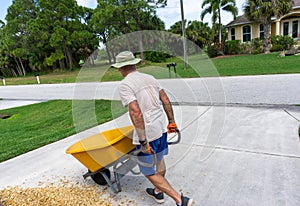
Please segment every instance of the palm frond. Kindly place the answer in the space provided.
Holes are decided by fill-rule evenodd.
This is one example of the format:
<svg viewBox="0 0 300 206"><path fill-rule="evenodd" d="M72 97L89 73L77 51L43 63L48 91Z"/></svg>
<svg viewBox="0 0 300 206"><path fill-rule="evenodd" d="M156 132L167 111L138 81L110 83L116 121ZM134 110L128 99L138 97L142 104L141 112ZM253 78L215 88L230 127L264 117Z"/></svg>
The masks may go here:
<svg viewBox="0 0 300 206"><path fill-rule="evenodd" d="M222 7L222 10L229 12L234 16L235 19L238 13L238 11L237 7L236 7L232 5L228 5L224 7Z"/></svg>
<svg viewBox="0 0 300 206"><path fill-rule="evenodd" d="M210 6L208 7L201 12L200 17L203 22L204 17L208 14L211 14L212 10L212 9Z"/></svg>

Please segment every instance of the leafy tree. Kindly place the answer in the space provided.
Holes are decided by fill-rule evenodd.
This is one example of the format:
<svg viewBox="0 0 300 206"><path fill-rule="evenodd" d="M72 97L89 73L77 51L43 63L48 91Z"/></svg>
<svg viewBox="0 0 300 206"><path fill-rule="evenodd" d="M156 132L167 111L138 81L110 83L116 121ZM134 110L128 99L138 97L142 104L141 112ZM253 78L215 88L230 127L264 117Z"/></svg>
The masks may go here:
<svg viewBox="0 0 300 206"><path fill-rule="evenodd" d="M140 31L144 30L144 25L147 25L147 29L157 29L157 25L153 24L154 23L150 20L153 19L158 20L158 18L155 11L156 5L160 4L167 1L157 0L158 1L145 0L136 0L130 1L124 0L122 6L123 4L123 12L125 12L130 25L131 24L135 31ZM142 35L141 37L139 32L138 35L138 43L140 52L140 56L142 60L142 64L144 60L143 50L143 46ZM155 3L155 6L153 6L148 3ZM150 17L154 16L154 18Z"/></svg>
<svg viewBox="0 0 300 206"><path fill-rule="evenodd" d="M186 30L186 35L188 39L192 41L196 44L201 48L202 48L211 44L212 40L212 31L210 27L209 28L208 23L205 23L197 21L188 22L188 26Z"/></svg>
<svg viewBox="0 0 300 206"><path fill-rule="evenodd" d="M97 37L89 27L88 24L91 18L92 12L90 9L78 6L76 0L39 0L39 10L36 18L30 20L29 24L30 26L30 34L34 37L36 42L38 42L38 47L42 50L43 60L42 64L46 66L54 68L59 67L63 70L68 68L73 69L74 65L78 65L79 59L86 58L91 55L93 51L98 45Z"/></svg>
<svg viewBox="0 0 300 206"><path fill-rule="evenodd" d="M107 56L111 65L112 61L112 58L110 50L110 48L107 44L108 40L113 38L118 35L122 34L121 28L125 28L125 30L128 29L124 16L124 15L121 11L119 2L114 0L98 0L98 4L96 8L92 17L92 26L99 39L106 47Z"/></svg>
<svg viewBox="0 0 300 206"><path fill-rule="evenodd" d="M212 33L212 42L217 42L219 43L220 30L220 26L216 24L212 25L211 31ZM221 37L222 41L221 44L225 44L224 43L226 40L228 36L227 33L226 29L224 25L221 25Z"/></svg>
<svg viewBox="0 0 300 206"><path fill-rule="evenodd" d="M237 9L235 0L204 0L201 7L205 9L202 11L200 16L202 21L207 14L212 14L212 23L215 24L218 20L219 32L219 42L221 45L222 39L222 26L221 11L223 10L231 13L235 20L237 13L238 15L238 9Z"/></svg>
<svg viewBox="0 0 300 206"><path fill-rule="evenodd" d="M150 30L155 29L160 30L164 29L164 23L157 17L155 9L166 5L167 0L98 0L98 6L95 10L80 6L78 6L76 0L13 0L13 4L9 7L6 19L7 23L0 22L0 74L9 74L17 76L21 75L25 75L27 71L35 71L53 69L59 68L64 69L73 68L78 65L79 59L87 59L99 45L99 41L105 44L108 40L120 35L136 31L148 29ZM141 53L143 48L141 37L139 40Z"/></svg>
<svg viewBox="0 0 300 206"><path fill-rule="evenodd" d="M264 28L264 52L269 54L270 50L270 41L272 17L274 17L278 18L290 12L292 8L292 1L290 0L247 0L246 4L244 7L244 11L247 17L251 20L255 20L259 21L263 24Z"/></svg>
<svg viewBox="0 0 300 206"><path fill-rule="evenodd" d="M213 42L214 38L214 31L209 27L208 23L204 23L199 21L194 20L196 21L190 21L187 23L186 34L186 38L192 41L196 44L201 48L205 48L204 47L209 45ZM173 24L168 31L176 34L181 35L182 33L181 21L178 21Z"/></svg>
<svg viewBox="0 0 300 206"><path fill-rule="evenodd" d="M169 31L170 32L177 34L182 34L182 21L177 21L179 22L175 22L172 26L171 24Z"/></svg>
<svg viewBox="0 0 300 206"><path fill-rule="evenodd" d="M6 66L10 67L11 73L16 76L21 75L25 76L27 68L28 62L30 59L30 52L33 46L31 37L28 31L28 27L27 22L31 19L36 17L37 10L36 9L36 4L34 0L14 0L12 5L8 8L8 12L6 18L7 24L3 28L2 32L3 38L2 43L4 51L4 57Z"/></svg>
<svg viewBox="0 0 300 206"><path fill-rule="evenodd" d="M38 18L41 18L47 26L45 30L48 30L49 44L53 50L49 56L45 59L46 65L53 66L58 61L61 69L65 69L66 67L73 68L73 59L70 48L72 44L71 39L71 35L74 30L75 23L80 21L77 18L76 5L77 5L75 0L39 0L40 11L38 14Z"/></svg>
<svg viewBox="0 0 300 206"><path fill-rule="evenodd" d="M3 24L0 29L0 75L3 76L10 76L8 75L10 71L6 71L8 70L9 62L9 55L5 46L5 34L4 27L5 25L3 21Z"/></svg>
<svg viewBox="0 0 300 206"><path fill-rule="evenodd" d="M101 37L105 45L107 40L115 37L119 35L137 31L157 29L159 30L164 29L164 23L157 17L155 9L158 7L161 7L166 4L166 0L155 0L157 1L149 0L98 0L98 5L95 11L93 18L94 25L97 31ZM144 59L143 54L143 49L142 38L140 35L137 40L140 53L142 59ZM110 58L110 48L106 45L107 52Z"/></svg>

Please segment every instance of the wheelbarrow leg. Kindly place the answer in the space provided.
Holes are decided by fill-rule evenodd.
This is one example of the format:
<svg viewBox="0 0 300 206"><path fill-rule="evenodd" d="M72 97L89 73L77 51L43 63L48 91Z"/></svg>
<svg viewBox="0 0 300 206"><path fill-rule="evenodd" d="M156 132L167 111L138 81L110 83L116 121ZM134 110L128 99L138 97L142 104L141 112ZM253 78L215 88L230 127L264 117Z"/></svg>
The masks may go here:
<svg viewBox="0 0 300 206"><path fill-rule="evenodd" d="M118 185L118 190L115 188L112 182L108 176L107 176L105 172L101 171L100 173L101 173L110 187L113 192L116 193L120 192L119 187Z"/></svg>
<svg viewBox="0 0 300 206"><path fill-rule="evenodd" d="M133 171L133 168L137 165L136 161L132 160L129 155L126 155L114 164L113 169L114 174L118 190L119 193L122 190L121 185L121 180L125 175L126 174L130 171L134 174L140 174Z"/></svg>
<svg viewBox="0 0 300 206"><path fill-rule="evenodd" d="M122 177L122 175L118 173L114 173L115 175L116 182L118 190L119 193L121 190L122 190L120 181Z"/></svg>

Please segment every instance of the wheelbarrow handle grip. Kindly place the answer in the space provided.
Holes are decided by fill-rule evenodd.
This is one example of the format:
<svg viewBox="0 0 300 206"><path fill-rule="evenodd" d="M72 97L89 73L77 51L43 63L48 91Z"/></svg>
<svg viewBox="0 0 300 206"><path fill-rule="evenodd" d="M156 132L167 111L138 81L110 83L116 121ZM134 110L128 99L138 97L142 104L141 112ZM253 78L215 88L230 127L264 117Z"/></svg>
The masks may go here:
<svg viewBox="0 0 300 206"><path fill-rule="evenodd" d="M181 140L181 133L179 129L178 128L176 129L175 130L177 134L177 140L176 141L168 142L168 145L173 145L178 144Z"/></svg>
<svg viewBox="0 0 300 206"><path fill-rule="evenodd" d="M140 153L144 153L140 150L142 149L136 150L130 153L131 157L131 159L132 159L138 163L140 165L146 167L152 167L156 165L157 161L157 159L156 155L151 148L152 147L148 148L150 152L148 153L151 154L152 158L152 163L147 163L139 160L139 158L138 158Z"/></svg>
<svg viewBox="0 0 300 206"><path fill-rule="evenodd" d="M148 153L151 154L153 160L151 164L147 163L144 162L139 160L138 157L140 153L144 153L140 150L142 149L136 150L130 153L131 157L131 159L132 159L138 163L139 164L145 167L152 167L156 165L157 161L156 155L151 148L150 146L148 149ZM177 136L177 137L176 141L168 142L168 145L173 145L178 144L181 140L181 133L179 129L175 129Z"/></svg>

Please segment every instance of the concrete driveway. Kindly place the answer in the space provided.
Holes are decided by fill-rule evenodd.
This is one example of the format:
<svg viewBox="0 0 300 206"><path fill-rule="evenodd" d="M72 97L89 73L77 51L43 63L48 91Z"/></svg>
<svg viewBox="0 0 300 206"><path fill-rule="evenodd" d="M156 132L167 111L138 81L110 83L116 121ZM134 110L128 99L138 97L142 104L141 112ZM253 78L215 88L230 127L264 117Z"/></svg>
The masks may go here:
<svg viewBox="0 0 300 206"><path fill-rule="evenodd" d="M289 106L289 104L299 103L299 92L294 94L300 87L283 91L282 86L286 89L291 86L279 85L270 87L267 93L262 93L257 96L258 88L253 91L249 89L243 97L237 98L237 92L242 96L243 91L232 92L232 100L239 99L239 103L233 101L231 106L209 106L205 100L200 101L201 91L195 95L197 101L185 102L179 95L189 97L183 90L174 90L168 89L168 85L173 87L174 83L166 81L165 84L170 94L177 94L172 98L179 99L182 104L175 106L175 115L182 132L182 143L170 147L170 153L166 159L168 168L167 177L170 182L175 188L192 197L195 201L195 205L218 206L230 205L235 206L243 205L272 206L298 206L300 201L300 144L298 134L298 127L300 123L300 107ZM124 126L130 124L127 113L120 118L80 133L7 161L0 163L0 187L19 185L27 187L36 187L41 182L53 182L57 183L62 179L67 179L72 182L80 182L98 187L90 178L83 180L82 176L87 170L83 165L70 155L65 154L65 150L71 145L81 139L108 129ZM152 185L144 177L128 174L121 181L123 190L115 196L107 187L103 187L107 195L112 195L112 201L114 205L127 205L126 199L132 200L131 205L156 205L154 201L144 195L144 189ZM222 99L224 95L216 89L216 97ZM172 199L168 198L164 205L174 205ZM114 94L115 87L107 91L108 96ZM240 82L248 78L250 82L257 82L249 77L244 77ZM298 84L299 75L296 75L294 84ZM230 88L229 83L223 83L224 88ZM203 103L205 106L190 106ZM248 105L239 108L235 105ZM241 90L232 85L232 89ZM280 78L275 76L271 75L273 79ZM274 88L282 90L276 92ZM226 99L230 98L226 92ZM276 100L276 94L280 97ZM250 104L253 98L255 102ZM257 106L262 104L268 106Z"/></svg>

